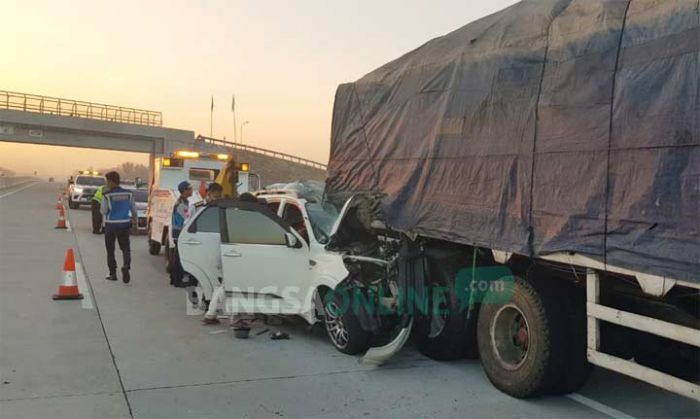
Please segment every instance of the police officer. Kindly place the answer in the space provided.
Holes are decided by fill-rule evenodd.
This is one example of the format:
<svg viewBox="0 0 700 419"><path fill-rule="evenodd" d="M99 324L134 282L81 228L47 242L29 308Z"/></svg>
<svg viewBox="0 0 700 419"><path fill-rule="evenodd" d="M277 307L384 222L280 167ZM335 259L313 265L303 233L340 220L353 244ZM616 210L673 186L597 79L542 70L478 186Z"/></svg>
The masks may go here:
<svg viewBox="0 0 700 419"><path fill-rule="evenodd" d="M103 198L104 191L105 185L99 187L95 193L92 198L91 204L92 218L92 229L93 234L102 234L103 232L102 220L101 205Z"/></svg>
<svg viewBox="0 0 700 419"><path fill-rule="evenodd" d="M171 224L172 232L172 237L175 243L175 247L171 249L169 262L170 284L176 287L184 287L188 286L183 281L185 272L182 267L177 249L177 241L184 225L191 214L189 199L193 194L193 187L189 182L183 181L178 186L178 191L181 193L173 208Z"/></svg>
<svg viewBox="0 0 700 419"><path fill-rule="evenodd" d="M120 174L113 171L106 174L107 184L107 189L104 193L101 208L101 212L104 218L105 241L109 274L105 279L113 281L117 280L116 272L117 264L115 257L115 241L118 243L123 255L122 278L125 284L130 282L130 265L131 261L130 246L130 230L137 227L137 214L133 194L129 191L120 187Z"/></svg>

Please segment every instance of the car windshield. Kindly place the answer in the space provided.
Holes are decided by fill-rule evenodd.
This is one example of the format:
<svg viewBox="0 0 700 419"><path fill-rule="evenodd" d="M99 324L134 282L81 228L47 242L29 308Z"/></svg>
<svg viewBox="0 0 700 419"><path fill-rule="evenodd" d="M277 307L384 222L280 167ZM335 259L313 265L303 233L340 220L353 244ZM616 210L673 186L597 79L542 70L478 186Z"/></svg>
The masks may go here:
<svg viewBox="0 0 700 419"><path fill-rule="evenodd" d="M314 235L319 243L323 244L327 244L333 227L339 215L338 211L334 206L329 203L306 203L305 205Z"/></svg>
<svg viewBox="0 0 700 419"><path fill-rule="evenodd" d="M76 185L97 186L101 186L106 184L106 181L104 177L82 176L78 176L75 181Z"/></svg>
<svg viewBox="0 0 700 419"><path fill-rule="evenodd" d="M133 190L133 194L135 202L143 203L147 203L148 201L149 195L147 190Z"/></svg>

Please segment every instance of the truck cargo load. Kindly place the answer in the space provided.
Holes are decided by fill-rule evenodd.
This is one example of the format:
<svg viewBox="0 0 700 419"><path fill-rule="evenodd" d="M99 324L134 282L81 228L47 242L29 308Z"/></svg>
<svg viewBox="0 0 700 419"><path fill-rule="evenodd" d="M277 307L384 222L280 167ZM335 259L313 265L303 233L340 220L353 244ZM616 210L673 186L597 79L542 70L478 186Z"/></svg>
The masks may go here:
<svg viewBox="0 0 700 419"><path fill-rule="evenodd" d="M615 266L696 283L700 282L700 3L696 0L527 0L429 42L352 83L341 85L336 92L327 188L330 198L339 201L354 193L366 191L386 193L382 206L390 228L433 238L537 257L559 252L576 252Z"/></svg>

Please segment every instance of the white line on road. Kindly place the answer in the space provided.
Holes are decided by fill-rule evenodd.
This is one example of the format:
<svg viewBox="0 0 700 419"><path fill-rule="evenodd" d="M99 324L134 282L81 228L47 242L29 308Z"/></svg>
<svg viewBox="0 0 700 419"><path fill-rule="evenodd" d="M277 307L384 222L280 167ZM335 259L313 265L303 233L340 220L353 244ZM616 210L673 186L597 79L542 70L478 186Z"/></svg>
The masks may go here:
<svg viewBox="0 0 700 419"><path fill-rule="evenodd" d="M574 393L567 395L567 397L579 403L604 414L616 419L635 419L634 417L626 414L618 410L586 397L578 393Z"/></svg>
<svg viewBox="0 0 700 419"><path fill-rule="evenodd" d="M76 274L79 289L84 297L81 301L82 307L84 309L94 309L94 306L91 294L91 290L88 286L85 273L82 264L76 262Z"/></svg>
<svg viewBox="0 0 700 419"><path fill-rule="evenodd" d="M0 195L0 199L14 194L21 191L38 184L38 182L34 182L20 188L4 194L2 195Z"/></svg>

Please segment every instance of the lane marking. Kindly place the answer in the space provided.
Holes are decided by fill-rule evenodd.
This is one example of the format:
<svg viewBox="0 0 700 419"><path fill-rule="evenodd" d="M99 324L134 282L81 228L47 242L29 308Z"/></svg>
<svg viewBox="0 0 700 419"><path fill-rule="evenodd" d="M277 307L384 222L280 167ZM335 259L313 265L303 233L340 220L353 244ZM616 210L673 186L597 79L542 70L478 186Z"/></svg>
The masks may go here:
<svg viewBox="0 0 700 419"><path fill-rule="evenodd" d="M85 272L81 263L76 262L76 267L77 281L79 289L82 293L84 297L81 303L83 309L94 309L94 305L92 297L92 290L88 285L86 280L86 276Z"/></svg>
<svg viewBox="0 0 700 419"><path fill-rule="evenodd" d="M585 406L604 414L616 419L635 419L634 417L627 414L611 407L591 399L582 395L578 393L567 394L567 397Z"/></svg>
<svg viewBox="0 0 700 419"><path fill-rule="evenodd" d="M40 182L34 182L20 188L4 194L2 195L0 195L0 199L14 194L18 192L22 191L38 184Z"/></svg>

